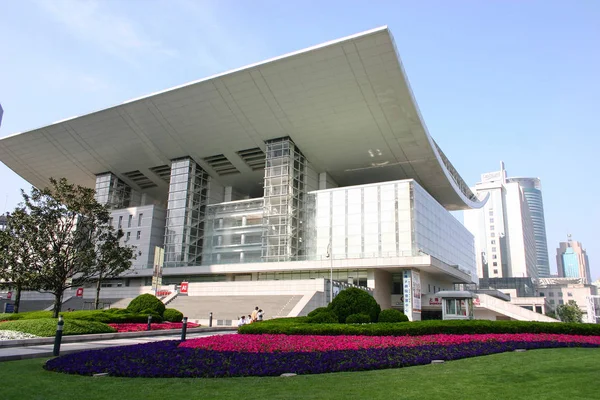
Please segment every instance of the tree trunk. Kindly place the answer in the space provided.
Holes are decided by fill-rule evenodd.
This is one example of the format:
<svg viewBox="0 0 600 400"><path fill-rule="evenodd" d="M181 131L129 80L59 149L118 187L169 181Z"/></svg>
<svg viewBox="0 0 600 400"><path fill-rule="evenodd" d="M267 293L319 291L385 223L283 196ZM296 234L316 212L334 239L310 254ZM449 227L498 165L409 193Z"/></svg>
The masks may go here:
<svg viewBox="0 0 600 400"><path fill-rule="evenodd" d="M21 299L21 285L17 285L16 289L14 305L14 313L18 313Z"/></svg>
<svg viewBox="0 0 600 400"><path fill-rule="evenodd" d="M58 318L58 314L60 313L62 305L62 300L63 294L62 290L60 293L56 293L55 296L53 312L53 318Z"/></svg>
<svg viewBox="0 0 600 400"><path fill-rule="evenodd" d="M99 307L99 299L100 295L101 285L102 280L101 279L101 275L99 275L96 288L95 302L94 309L96 309L96 311Z"/></svg>

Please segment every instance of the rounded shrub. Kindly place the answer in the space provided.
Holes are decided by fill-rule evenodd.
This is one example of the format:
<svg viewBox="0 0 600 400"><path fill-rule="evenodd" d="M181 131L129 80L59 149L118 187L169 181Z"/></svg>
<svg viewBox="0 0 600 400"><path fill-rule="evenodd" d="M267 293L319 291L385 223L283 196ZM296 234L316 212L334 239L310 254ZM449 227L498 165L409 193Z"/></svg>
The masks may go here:
<svg viewBox="0 0 600 400"><path fill-rule="evenodd" d="M387 309L381 311L378 318L378 322L383 323L387 323L404 322L408 321L408 317L402 312L398 310L394 309Z"/></svg>
<svg viewBox="0 0 600 400"><path fill-rule="evenodd" d="M162 317L163 314L166 308L162 301L153 295L149 294L142 294L133 299L127 307L127 310L133 313L137 313L151 311L157 314Z"/></svg>
<svg viewBox="0 0 600 400"><path fill-rule="evenodd" d="M358 314L354 314L350 315L347 317L345 322L348 324L355 324L370 323L371 321L370 316L366 314L360 313Z"/></svg>
<svg viewBox="0 0 600 400"><path fill-rule="evenodd" d="M183 313L175 309L170 308L166 308L164 313L163 316L164 321L173 322L181 322L183 319Z"/></svg>
<svg viewBox="0 0 600 400"><path fill-rule="evenodd" d="M139 316L145 317L147 322L147 318L149 314L150 315L152 316L152 323L158 323L163 322L163 317L157 313L150 309L146 309L137 314L141 315Z"/></svg>
<svg viewBox="0 0 600 400"><path fill-rule="evenodd" d="M330 310L325 307L320 308L315 310L308 315L307 320L308 323L338 323L338 318L336 314Z"/></svg>
<svg viewBox="0 0 600 400"><path fill-rule="evenodd" d="M338 317L338 322L342 323L346 322L347 317L353 314L367 314L370 318L370 322L377 322L381 309L373 297L363 290L356 288L348 288L339 293L328 306L329 310L334 312Z"/></svg>

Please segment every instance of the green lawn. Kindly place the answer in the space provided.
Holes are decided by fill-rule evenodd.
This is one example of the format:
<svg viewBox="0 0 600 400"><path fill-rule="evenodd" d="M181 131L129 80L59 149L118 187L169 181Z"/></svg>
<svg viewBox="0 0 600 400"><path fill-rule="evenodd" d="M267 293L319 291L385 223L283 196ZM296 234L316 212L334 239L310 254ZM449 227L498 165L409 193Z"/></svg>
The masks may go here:
<svg viewBox="0 0 600 400"><path fill-rule="evenodd" d="M537 350L520 353L507 353L455 361L439 365L431 365L398 369L361 372L298 376L287 378L278 377L258 378L198 379L97 378L66 375L42 370L43 359L16 361L0 363L0 398L4 400L20 399L128 399L228 399L414 399L476 399L480 400L535 399L600 399L600 387L597 382L600 375L600 348L591 349L576 348Z"/></svg>

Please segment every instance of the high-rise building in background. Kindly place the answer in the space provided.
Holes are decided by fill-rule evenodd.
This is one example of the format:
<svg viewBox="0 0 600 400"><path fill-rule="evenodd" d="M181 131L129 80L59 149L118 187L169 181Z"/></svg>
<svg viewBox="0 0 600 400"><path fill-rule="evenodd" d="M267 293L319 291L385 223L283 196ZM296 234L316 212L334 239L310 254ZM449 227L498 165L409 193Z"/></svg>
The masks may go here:
<svg viewBox="0 0 600 400"><path fill-rule="evenodd" d="M582 278L584 284L590 284L591 282L590 270L588 257L585 250L580 242L574 241L571 239L571 235L569 233L567 242L560 242L557 251L557 268L559 277L572 278Z"/></svg>
<svg viewBox="0 0 600 400"><path fill-rule="evenodd" d="M481 200L489 195L489 199L483 208L464 211L464 224L475 237L475 248L478 273L480 278L528 277L538 279L538 274L534 226L524 189L518 181L509 181L503 162L499 171L483 174L480 181L472 190Z"/></svg>
<svg viewBox="0 0 600 400"><path fill-rule="evenodd" d="M550 277L550 271L545 222L543 205L543 201L541 189L541 183L539 178L515 177L511 178L507 178L507 182L511 183L515 182L520 185L528 205L533 227L535 242L537 263L537 270L539 278Z"/></svg>

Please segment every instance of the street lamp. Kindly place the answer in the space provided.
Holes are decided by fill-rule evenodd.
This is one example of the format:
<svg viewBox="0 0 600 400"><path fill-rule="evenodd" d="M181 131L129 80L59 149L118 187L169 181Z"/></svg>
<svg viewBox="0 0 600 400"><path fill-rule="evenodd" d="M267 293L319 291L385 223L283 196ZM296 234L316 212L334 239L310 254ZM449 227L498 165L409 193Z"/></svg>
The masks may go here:
<svg viewBox="0 0 600 400"><path fill-rule="evenodd" d="M333 298L333 264L332 247L331 240L328 245L326 258L329 258L330 262L330 302L332 302Z"/></svg>

